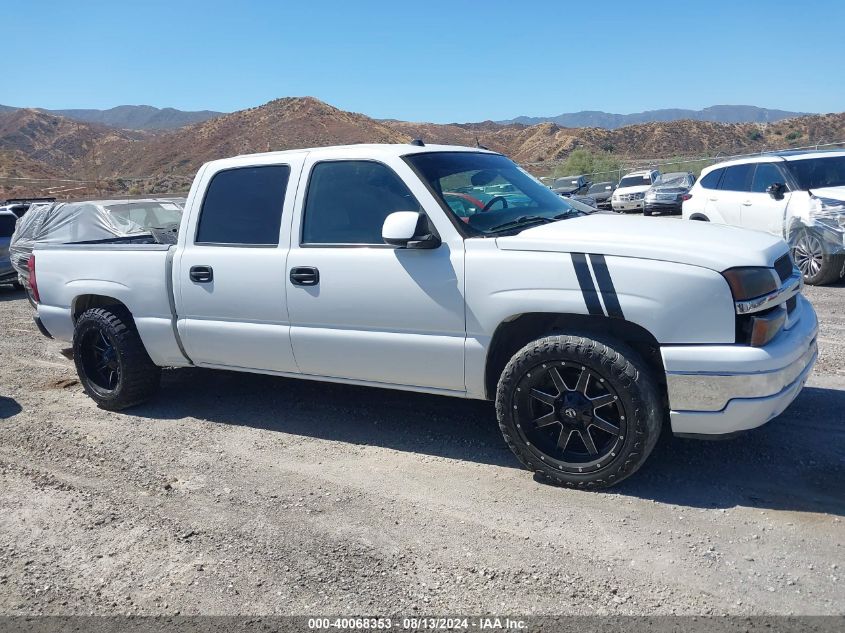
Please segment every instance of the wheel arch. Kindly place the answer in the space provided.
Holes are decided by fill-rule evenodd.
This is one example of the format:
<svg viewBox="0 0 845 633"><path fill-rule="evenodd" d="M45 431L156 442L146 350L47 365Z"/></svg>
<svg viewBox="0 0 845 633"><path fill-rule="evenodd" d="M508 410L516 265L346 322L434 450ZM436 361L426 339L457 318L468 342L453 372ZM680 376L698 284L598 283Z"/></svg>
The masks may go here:
<svg viewBox="0 0 845 633"><path fill-rule="evenodd" d="M549 335L562 334L583 335L603 341L624 343L635 350L651 368L657 381L665 392L665 370L663 366L659 343L651 333L640 325L627 320L602 316L567 313L523 313L505 319L496 328L488 349L485 366L485 392L487 399L495 398L498 380L511 357L520 349L532 341Z"/></svg>
<svg viewBox="0 0 845 633"><path fill-rule="evenodd" d="M701 221L710 222L710 219L703 213L697 212L690 215L689 220L694 221Z"/></svg>
<svg viewBox="0 0 845 633"><path fill-rule="evenodd" d="M85 294L75 297L72 303L71 310L72 319L75 325L81 315L86 311L93 308L116 308L121 311L121 315L129 318L134 323L131 311L122 301L111 296L95 294Z"/></svg>

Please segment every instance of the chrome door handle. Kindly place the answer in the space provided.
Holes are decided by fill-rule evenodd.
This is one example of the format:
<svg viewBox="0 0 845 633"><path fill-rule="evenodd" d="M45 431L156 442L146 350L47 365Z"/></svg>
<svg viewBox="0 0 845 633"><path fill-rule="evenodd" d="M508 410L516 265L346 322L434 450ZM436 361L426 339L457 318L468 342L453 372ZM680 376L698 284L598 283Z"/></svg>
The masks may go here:
<svg viewBox="0 0 845 633"><path fill-rule="evenodd" d="M750 201L743 201L741 204L744 206L751 206L752 204L752 202Z"/></svg>

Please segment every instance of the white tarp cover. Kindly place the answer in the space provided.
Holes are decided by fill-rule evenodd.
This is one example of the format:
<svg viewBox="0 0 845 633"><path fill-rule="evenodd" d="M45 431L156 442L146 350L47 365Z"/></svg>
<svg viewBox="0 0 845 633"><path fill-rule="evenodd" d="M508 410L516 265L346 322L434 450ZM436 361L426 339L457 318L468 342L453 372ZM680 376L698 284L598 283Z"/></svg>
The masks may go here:
<svg viewBox="0 0 845 633"><path fill-rule="evenodd" d="M167 199L117 200L66 203L60 202L33 205L23 217L19 219L10 243L10 255L13 266L25 279L28 275L27 264L35 243L63 244L104 240L145 235L149 235L158 229L173 230L178 227L185 200L181 198Z"/></svg>

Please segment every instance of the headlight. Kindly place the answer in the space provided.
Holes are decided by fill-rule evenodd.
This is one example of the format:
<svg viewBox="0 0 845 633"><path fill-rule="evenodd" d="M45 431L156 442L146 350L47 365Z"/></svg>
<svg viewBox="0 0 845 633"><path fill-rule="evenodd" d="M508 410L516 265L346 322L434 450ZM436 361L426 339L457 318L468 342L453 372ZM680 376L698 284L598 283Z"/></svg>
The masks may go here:
<svg viewBox="0 0 845 633"><path fill-rule="evenodd" d="M744 301L766 295L779 289L780 281L774 269L761 267L740 267L727 270L722 273L730 287L735 301Z"/></svg>
<svg viewBox="0 0 845 633"><path fill-rule="evenodd" d="M643 199L645 194L643 193L645 192L640 192L635 194L634 195L634 199Z"/></svg>

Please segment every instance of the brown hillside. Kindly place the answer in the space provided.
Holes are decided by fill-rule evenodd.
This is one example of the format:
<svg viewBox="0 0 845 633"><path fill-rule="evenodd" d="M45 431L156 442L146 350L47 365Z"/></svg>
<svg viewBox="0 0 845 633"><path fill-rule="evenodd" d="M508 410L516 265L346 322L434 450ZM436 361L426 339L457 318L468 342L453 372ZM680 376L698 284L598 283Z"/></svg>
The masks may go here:
<svg viewBox="0 0 845 633"><path fill-rule="evenodd" d="M132 155L115 155L111 162L115 175L144 176L163 172L192 173L203 163L209 160L240 154L340 144L371 143L401 143L409 141L410 137L384 124L363 115L339 110L312 97L278 99L259 107L248 109L182 128L174 132L160 135L147 141Z"/></svg>
<svg viewBox="0 0 845 633"><path fill-rule="evenodd" d="M143 133L117 129L100 125L84 123L30 109L22 109L0 114L0 151L17 152L31 160L42 164L48 169L59 170L67 174L78 174L81 168L92 172L102 160L102 152L111 152L112 146L123 152L131 142L146 138Z"/></svg>
<svg viewBox="0 0 845 633"><path fill-rule="evenodd" d="M845 139L845 113L802 117L771 124L723 124L692 120L638 124L612 130L597 128L564 128L550 122L531 126L516 124L502 125L491 122L468 124L439 124L376 120L364 115L343 111L310 97L286 98L172 131L153 134L78 122L29 109L0 114L0 176L18 176L73 178L98 181L98 187L163 191L178 186L181 190L204 161L238 154L318 146L369 142L382 143L404 143L416 137L428 142L472 146L481 144L541 170L565 158L577 147L611 152L625 159L734 154ZM143 182L128 180L115 184L117 178L142 178Z"/></svg>

